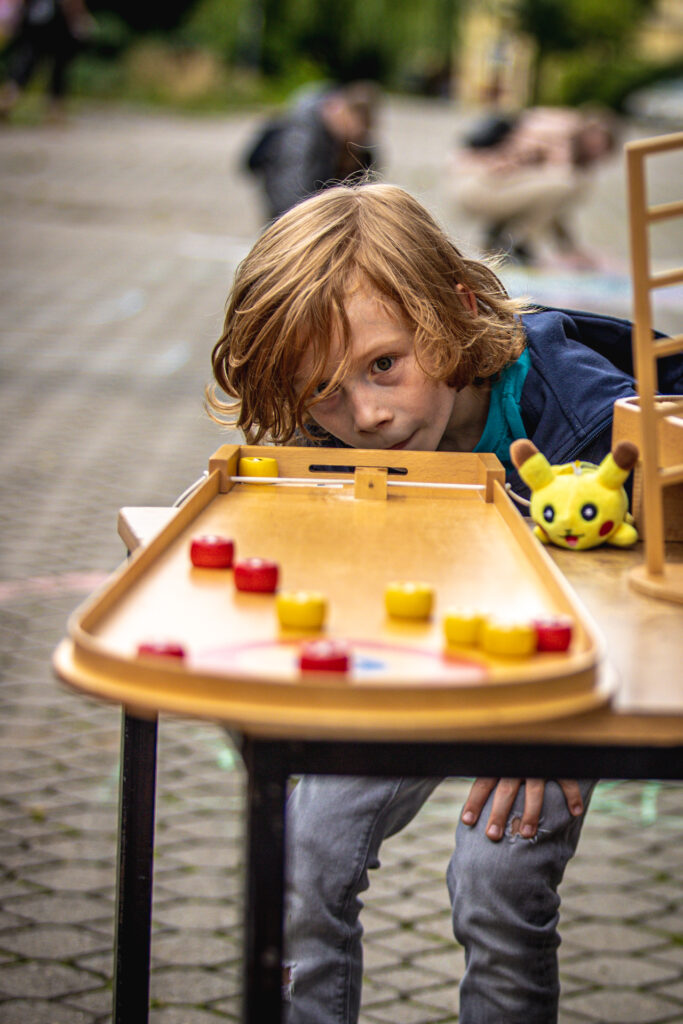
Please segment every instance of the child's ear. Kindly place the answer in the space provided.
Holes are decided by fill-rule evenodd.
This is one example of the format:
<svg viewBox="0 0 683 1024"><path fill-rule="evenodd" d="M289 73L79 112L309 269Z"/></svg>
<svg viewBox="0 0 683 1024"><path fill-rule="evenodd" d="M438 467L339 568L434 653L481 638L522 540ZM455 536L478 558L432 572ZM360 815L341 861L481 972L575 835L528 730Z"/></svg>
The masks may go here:
<svg viewBox="0 0 683 1024"><path fill-rule="evenodd" d="M476 315L478 310L476 297L473 291L460 283L456 285L456 290L464 307L474 315Z"/></svg>

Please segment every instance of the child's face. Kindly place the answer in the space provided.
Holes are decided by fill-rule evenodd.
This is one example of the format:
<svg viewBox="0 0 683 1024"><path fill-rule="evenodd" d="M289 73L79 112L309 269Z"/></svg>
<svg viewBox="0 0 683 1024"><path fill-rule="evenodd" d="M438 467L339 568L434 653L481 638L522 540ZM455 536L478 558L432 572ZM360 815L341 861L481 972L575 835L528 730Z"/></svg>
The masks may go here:
<svg viewBox="0 0 683 1024"><path fill-rule="evenodd" d="M396 314L392 315L391 306L368 287L362 287L352 293L345 305L350 327L350 362L348 371L335 391L310 409L310 415L322 428L354 448L402 449L434 451L449 445L449 428L457 419L458 392L444 382L438 382L426 376L416 360L412 332ZM324 380L330 380L342 360L343 352L341 340L333 337L329 359L324 371ZM299 371L302 384L306 382L310 366L305 359Z"/></svg>

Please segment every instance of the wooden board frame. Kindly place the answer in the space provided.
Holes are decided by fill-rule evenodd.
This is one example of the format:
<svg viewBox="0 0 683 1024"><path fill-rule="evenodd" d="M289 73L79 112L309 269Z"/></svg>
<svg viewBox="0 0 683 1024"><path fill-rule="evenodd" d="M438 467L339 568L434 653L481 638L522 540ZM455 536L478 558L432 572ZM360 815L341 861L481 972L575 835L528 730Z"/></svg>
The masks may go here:
<svg viewBox="0 0 683 1024"><path fill-rule="evenodd" d="M167 525L131 558L102 589L76 611L69 621L69 635L55 653L55 669L65 681L95 696L121 703L135 715L152 715L160 711L220 720L252 735L406 739L447 739L478 729L561 718L604 707L612 694L601 678L602 643L591 620L540 543L532 535L504 490L504 471L493 455L466 453L424 453L372 451L226 445L210 459L208 477L175 513ZM312 487L283 483L277 485L257 484L258 498L250 497L253 510L274 499L286 511L289 501L313 502L320 493L320 476L336 481L350 480L349 467L388 467L388 478L435 486L389 492L385 500L389 522L401 505L411 513L413 507L427 508L447 530L449 516L464 499L467 517L490 516L517 560L514 566L542 591L555 612L572 616L575 626L572 648L566 655L544 655L526 659L490 659L486 681L454 686L383 678L380 684L309 672L294 682L236 671L197 671L168 659L140 659L107 643L108 622L123 608L136 585L160 571L165 558L170 559L204 515L236 506L238 495L255 486L233 482L241 456L276 456L282 478L310 478ZM344 488L346 508L353 502L377 509L376 502L353 496L353 489ZM481 489L462 492L438 486L449 482ZM524 582L490 579L491 588Z"/></svg>
<svg viewBox="0 0 683 1024"><path fill-rule="evenodd" d="M673 468L681 459L683 451L683 396L656 395L654 399L656 414L658 457L662 468ZM613 446L620 441L628 440L642 450L642 421L640 398L636 397L617 400L614 409L612 440ZM664 538L666 542L683 542L683 482L667 486L662 493L662 505ZM631 509L635 519L636 526L642 535L645 531L643 467L640 458L634 469Z"/></svg>

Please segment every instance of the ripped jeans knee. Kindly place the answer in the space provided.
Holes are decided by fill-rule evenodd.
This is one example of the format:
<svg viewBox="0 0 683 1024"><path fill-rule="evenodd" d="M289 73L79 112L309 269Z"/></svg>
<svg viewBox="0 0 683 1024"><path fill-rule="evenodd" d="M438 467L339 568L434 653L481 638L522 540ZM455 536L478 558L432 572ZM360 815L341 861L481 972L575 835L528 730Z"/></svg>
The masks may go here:
<svg viewBox="0 0 683 1024"><path fill-rule="evenodd" d="M559 997L559 975L557 957L560 896L557 891L568 862L577 848L583 817L572 817L558 783L548 782L536 836L526 839L521 832L525 793L523 785L508 816L503 837L496 843L484 834L490 811L491 796L476 825L470 828L459 822L456 833L456 847L448 869L448 882L452 905L454 934L465 950L467 968L460 985L460 1022L502 1021L547 1024L556 1020ZM583 799L587 808L594 783L580 782Z"/></svg>

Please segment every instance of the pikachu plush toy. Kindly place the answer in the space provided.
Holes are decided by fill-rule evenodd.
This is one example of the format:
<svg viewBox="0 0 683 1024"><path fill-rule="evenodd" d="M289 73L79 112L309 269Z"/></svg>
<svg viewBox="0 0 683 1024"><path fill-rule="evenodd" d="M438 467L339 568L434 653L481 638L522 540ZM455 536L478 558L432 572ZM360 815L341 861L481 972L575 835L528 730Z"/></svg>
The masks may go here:
<svg viewBox="0 0 683 1024"><path fill-rule="evenodd" d="M623 486L638 458L638 449L628 441L619 442L598 466L578 462L552 466L530 440L520 439L510 445L511 459L521 477L531 490L530 515L535 524L534 533L542 542L573 550L589 549L605 543L626 548L639 539L628 509L628 497Z"/></svg>

